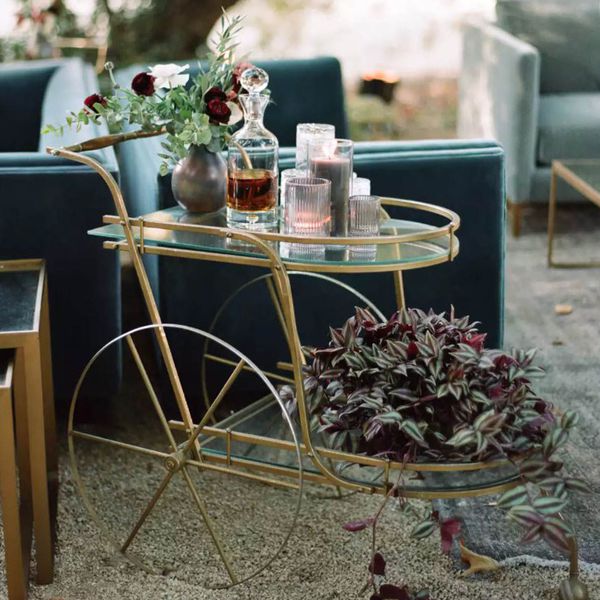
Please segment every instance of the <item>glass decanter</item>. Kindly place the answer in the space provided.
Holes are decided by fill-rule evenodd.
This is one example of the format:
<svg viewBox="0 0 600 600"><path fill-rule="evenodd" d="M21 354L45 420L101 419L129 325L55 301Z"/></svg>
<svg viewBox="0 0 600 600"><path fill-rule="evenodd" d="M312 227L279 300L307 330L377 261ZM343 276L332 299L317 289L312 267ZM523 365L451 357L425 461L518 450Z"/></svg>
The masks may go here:
<svg viewBox="0 0 600 600"><path fill-rule="evenodd" d="M243 72L240 79L241 85L249 93L238 95L244 116L244 126L231 136L228 146L227 226L248 229L270 229L276 227L278 222L277 192L278 178L278 154L279 146L277 138L263 126L264 111L269 101L269 95L262 92L267 88L269 79L268 74L260 68L252 67Z"/></svg>

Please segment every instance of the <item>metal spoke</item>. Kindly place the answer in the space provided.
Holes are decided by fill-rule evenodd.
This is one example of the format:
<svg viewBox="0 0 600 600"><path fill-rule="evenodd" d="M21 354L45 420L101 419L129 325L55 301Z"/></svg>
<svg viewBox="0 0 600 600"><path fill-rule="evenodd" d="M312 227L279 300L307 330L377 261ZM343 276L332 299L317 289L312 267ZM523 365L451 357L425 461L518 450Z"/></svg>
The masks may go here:
<svg viewBox="0 0 600 600"><path fill-rule="evenodd" d="M131 335L127 335L126 340L135 362L151 400L162 426L166 434L173 451L177 449L177 444L161 406L156 393L137 349Z"/></svg>
<svg viewBox="0 0 600 600"><path fill-rule="evenodd" d="M205 354L204 358L211 361L232 366L234 366L237 364L235 361L211 354ZM263 372L268 378L284 382L293 384L294 380L292 378L281 375L267 370L263 370ZM254 373L253 369L247 365L244 365L243 370L249 372Z"/></svg>
<svg viewBox="0 0 600 600"><path fill-rule="evenodd" d="M169 483L175 472L176 471L168 471L148 504L145 508L129 535L127 539L120 548L120 553L125 553L149 515Z"/></svg>
<svg viewBox="0 0 600 600"><path fill-rule="evenodd" d="M239 375L242 371L245 365L245 361L241 359L219 392L217 396L208 409L194 430L184 449L184 453L195 443L202 429L213 416L216 410Z"/></svg>
<svg viewBox="0 0 600 600"><path fill-rule="evenodd" d="M272 277L267 277L265 280L273 305L279 321L288 346L289 346L289 334L287 326L285 319L274 284L273 283Z"/></svg>
<svg viewBox="0 0 600 600"><path fill-rule="evenodd" d="M233 570L225 552L225 549L214 527L205 505L196 488L188 472L187 468L183 465L181 472L190 490L192 496L203 519L205 525L209 533L233 584L238 583L238 579Z"/></svg>
<svg viewBox="0 0 600 600"><path fill-rule="evenodd" d="M139 453L165 459L169 457L171 454L163 452L111 439L96 435L83 432L76 430L72 430L70 434L74 437L113 446L121 449L130 450Z"/></svg>

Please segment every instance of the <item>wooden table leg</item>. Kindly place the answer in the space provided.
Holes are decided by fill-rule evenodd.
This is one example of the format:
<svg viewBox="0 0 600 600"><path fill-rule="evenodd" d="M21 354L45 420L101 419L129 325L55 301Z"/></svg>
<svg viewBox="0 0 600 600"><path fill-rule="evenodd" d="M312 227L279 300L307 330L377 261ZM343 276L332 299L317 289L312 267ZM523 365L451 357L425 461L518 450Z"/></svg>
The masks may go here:
<svg viewBox="0 0 600 600"><path fill-rule="evenodd" d="M23 559L28 574L32 543L33 519L32 498L29 445L29 428L28 424L25 379L24 351L20 347L15 353L13 394L17 455L17 463L19 475L20 499L21 533L23 541Z"/></svg>
<svg viewBox="0 0 600 600"><path fill-rule="evenodd" d="M34 533L36 542L37 583L41 585L51 583L53 579L53 532L48 479L45 427L44 401L43 396L44 380L42 364L42 357L38 340L34 338L23 346L23 355L25 363L25 381L29 438L29 446L33 500Z"/></svg>
<svg viewBox="0 0 600 600"><path fill-rule="evenodd" d="M550 187L547 234L547 263L548 267L554 267L553 254L554 238L556 214L557 177L555 166L552 165Z"/></svg>
<svg viewBox="0 0 600 600"><path fill-rule="evenodd" d="M27 596L27 569L23 554L24 547L21 529L21 521L17 480L15 442L13 427L14 423L11 390L12 385L8 385L6 389L0 389L0 501L2 508L2 522L4 534L5 560L8 595L9 600L25 600Z"/></svg>
<svg viewBox="0 0 600 600"><path fill-rule="evenodd" d="M57 501L59 481L56 427L51 349L51 341L48 298L48 290L47 281L45 281L42 299L40 321L40 349L42 365L44 412L44 420L46 447L47 470L48 476L53 548L56 542L56 523Z"/></svg>

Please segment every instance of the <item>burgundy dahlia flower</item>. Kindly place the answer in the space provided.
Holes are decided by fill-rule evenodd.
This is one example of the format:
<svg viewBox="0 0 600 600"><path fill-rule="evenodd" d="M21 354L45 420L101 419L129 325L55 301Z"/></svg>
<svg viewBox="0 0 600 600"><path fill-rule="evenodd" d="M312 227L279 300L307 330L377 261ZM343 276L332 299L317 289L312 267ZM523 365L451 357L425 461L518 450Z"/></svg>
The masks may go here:
<svg viewBox="0 0 600 600"><path fill-rule="evenodd" d="M102 95L98 93L94 93L85 98L84 103L85 106L92 111L97 113L98 112L95 106L97 103L105 107L107 106L107 99Z"/></svg>
<svg viewBox="0 0 600 600"><path fill-rule="evenodd" d="M133 90L137 95L142 96L152 96L155 91L154 81L155 83L155 77L150 74L145 72L138 73L132 80L131 85Z"/></svg>

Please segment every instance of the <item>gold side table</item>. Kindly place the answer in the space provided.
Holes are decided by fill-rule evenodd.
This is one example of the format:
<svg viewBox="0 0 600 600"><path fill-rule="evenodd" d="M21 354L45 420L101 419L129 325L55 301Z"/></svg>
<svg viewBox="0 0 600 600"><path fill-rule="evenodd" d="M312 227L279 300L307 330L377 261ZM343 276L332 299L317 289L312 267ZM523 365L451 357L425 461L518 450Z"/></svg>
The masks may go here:
<svg viewBox="0 0 600 600"><path fill-rule="evenodd" d="M37 584L52 583L53 574L58 468L51 359L47 283L45 262L39 259L0 261L0 349L13 349L15 354L13 387L15 427L17 438L19 477L23 485L22 505L32 505L33 529L36 545Z"/></svg>
<svg viewBox="0 0 600 600"><path fill-rule="evenodd" d="M579 192L588 200L600 207L600 159L580 160L556 160L552 162L552 168L548 220L548 238L547 263L549 267L566 268L589 268L600 267L600 260L584 262L570 261L554 261L554 243L557 197L558 177Z"/></svg>
<svg viewBox="0 0 600 600"><path fill-rule="evenodd" d="M13 400L13 389L15 353L10 350L0 351L0 505L2 509L2 526L4 534L5 563L7 586L9 600L21 600L27 598L27 582L30 562L24 558L29 556L31 540L31 512L29 487L25 488L28 483L25 478L18 479L15 446ZM23 534L26 529L29 535Z"/></svg>

